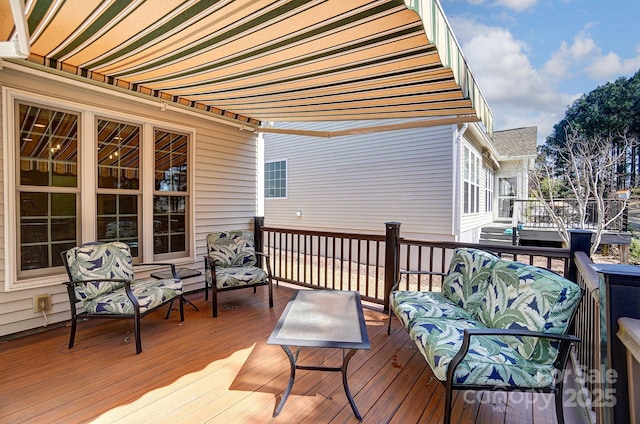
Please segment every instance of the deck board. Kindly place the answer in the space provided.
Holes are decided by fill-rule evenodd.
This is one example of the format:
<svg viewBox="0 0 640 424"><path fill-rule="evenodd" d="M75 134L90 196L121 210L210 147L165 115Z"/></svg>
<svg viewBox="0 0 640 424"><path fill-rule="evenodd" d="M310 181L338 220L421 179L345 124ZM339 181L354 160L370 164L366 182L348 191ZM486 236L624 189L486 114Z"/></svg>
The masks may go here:
<svg viewBox="0 0 640 424"><path fill-rule="evenodd" d="M164 309L142 319L142 354L136 355L131 322L122 320L94 320L79 323L74 349L67 349L69 329L64 327L51 329L42 333L0 342L0 423L141 423L357 423L345 396L339 373L298 370L292 392L281 414L273 419L272 414L284 392L289 376L289 362L280 346L267 345L266 341L294 290L282 284L274 289L274 309L267 308L266 288L220 293L220 317L211 319L211 307L201 292L188 295L201 311L185 306L185 321L180 324L176 310L168 321L164 319ZM364 313L372 349L359 351L349 363L349 386L365 423L440 423L443 415L444 390L407 334L396 321L389 337L386 333L387 314L367 306ZM518 407L518 401L504 395L480 392L478 402L466 403L462 394L454 393L453 423L539 423L556 421L552 401L529 398L529 411ZM301 352L301 363L330 366L341 363L341 351L308 347ZM551 406L550 410L536 409L545 402Z"/></svg>

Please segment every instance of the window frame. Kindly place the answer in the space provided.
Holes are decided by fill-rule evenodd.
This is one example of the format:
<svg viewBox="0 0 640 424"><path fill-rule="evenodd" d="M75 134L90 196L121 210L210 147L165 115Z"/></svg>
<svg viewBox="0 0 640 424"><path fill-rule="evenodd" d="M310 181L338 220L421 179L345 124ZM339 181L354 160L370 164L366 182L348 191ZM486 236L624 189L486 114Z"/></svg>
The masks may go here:
<svg viewBox="0 0 640 424"><path fill-rule="evenodd" d="M462 196L463 210L463 215L471 215L480 213L480 176L483 166L480 155L469 145L465 144L463 148Z"/></svg>
<svg viewBox="0 0 640 424"><path fill-rule="evenodd" d="M140 153L140 183L141 209L139 213L140 230L139 257L137 261L148 263L163 260L179 263L195 263L195 156L196 129L143 116L127 115L77 102L63 100L9 87L2 87L3 132L4 220L5 235L4 240L5 258L4 287L7 292L59 284L67 276L63 267L42 268L41 275L19 277L18 249L20 220L17 199L17 163L19 154L15 138L16 112L17 102L29 103L56 110L65 110L79 115L78 148L78 184L77 188L79 207L77 217L77 243L85 243L97 240L97 153L97 119L109 119L140 126L142 130ZM186 208L185 225L186 237L184 254L154 255L153 246L153 199L156 192L154 188L154 129L183 133L188 135Z"/></svg>
<svg viewBox="0 0 640 424"><path fill-rule="evenodd" d="M269 160L264 162L264 200L288 199L289 189L288 191L289 172L288 159L279 159L275 160ZM267 177L267 165L269 164L278 163L283 161L285 168L284 186L285 196L267 196L268 183L269 179Z"/></svg>
<svg viewBox="0 0 640 424"><path fill-rule="evenodd" d="M485 168L485 212L493 212L493 201L495 178L493 170L489 168Z"/></svg>

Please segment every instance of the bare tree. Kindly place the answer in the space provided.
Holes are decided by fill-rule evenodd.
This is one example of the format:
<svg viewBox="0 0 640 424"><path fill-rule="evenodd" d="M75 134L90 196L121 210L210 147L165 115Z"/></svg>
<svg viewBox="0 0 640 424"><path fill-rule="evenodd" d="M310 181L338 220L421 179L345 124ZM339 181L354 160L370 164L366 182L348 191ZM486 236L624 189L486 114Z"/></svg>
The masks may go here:
<svg viewBox="0 0 640 424"><path fill-rule="evenodd" d="M595 252L600 245L603 231L613 222L620 218L626 207L627 198L621 199L621 206L613 210L612 203L605 201L615 197L615 184L619 165L625 163L625 155L636 142L624 134L616 138L618 144L614 143L612 137L604 137L597 135L586 137L575 129L567 128L566 144L563 148L554 146L551 156L539 157L531 179L531 193L544 207L565 243L569 243L569 229L574 228L585 229L588 217L594 217L590 213L590 205L595 205L595 239L591 247L591 253ZM576 203L575 222L569 223L564 216L558 213L558 205L562 200L558 199L554 185L560 183L568 189ZM555 163L562 163L562 167L556 167ZM553 155L561 160L554 160Z"/></svg>

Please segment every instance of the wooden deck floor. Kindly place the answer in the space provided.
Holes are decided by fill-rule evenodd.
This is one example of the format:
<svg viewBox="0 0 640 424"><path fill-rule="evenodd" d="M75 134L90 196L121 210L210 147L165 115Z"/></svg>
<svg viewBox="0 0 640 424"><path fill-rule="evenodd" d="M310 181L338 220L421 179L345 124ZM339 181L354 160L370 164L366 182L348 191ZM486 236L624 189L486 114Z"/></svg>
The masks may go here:
<svg viewBox="0 0 640 424"><path fill-rule="evenodd" d="M188 296L200 309L200 313L185 305L186 321L179 323L177 310L167 322L160 311L142 320L142 353L136 356L131 321L94 320L79 324L75 348L67 349L69 329L64 327L0 343L0 423L84 423L357 423L346 399L338 373L299 371L291 394L281 414L273 419L272 414L283 393L289 377L288 362L282 348L265 344L268 337L294 290L282 285L274 290L274 308L268 309L265 289L232 291L220 295L221 315L212 319L210 303L205 303L203 292ZM372 350L358 352L349 363L349 385L365 423L440 423L443 415L443 387L435 378L406 332L395 321L391 337L386 334L386 315L377 310L364 308ZM453 411L453 423L539 423L555 422L554 408L551 396L475 392L457 393ZM330 366L339 362L342 352L328 349L306 349L300 353L305 362Z"/></svg>

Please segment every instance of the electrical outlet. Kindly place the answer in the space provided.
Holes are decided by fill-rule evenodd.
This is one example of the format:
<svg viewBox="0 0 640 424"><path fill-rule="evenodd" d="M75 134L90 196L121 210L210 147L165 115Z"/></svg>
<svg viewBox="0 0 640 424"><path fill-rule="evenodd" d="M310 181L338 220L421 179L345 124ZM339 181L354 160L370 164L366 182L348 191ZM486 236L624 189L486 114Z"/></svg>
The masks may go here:
<svg viewBox="0 0 640 424"><path fill-rule="evenodd" d="M38 312L47 311L51 309L52 305L51 294L41 294L33 297L33 308L34 312Z"/></svg>

